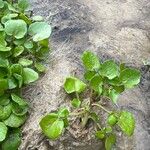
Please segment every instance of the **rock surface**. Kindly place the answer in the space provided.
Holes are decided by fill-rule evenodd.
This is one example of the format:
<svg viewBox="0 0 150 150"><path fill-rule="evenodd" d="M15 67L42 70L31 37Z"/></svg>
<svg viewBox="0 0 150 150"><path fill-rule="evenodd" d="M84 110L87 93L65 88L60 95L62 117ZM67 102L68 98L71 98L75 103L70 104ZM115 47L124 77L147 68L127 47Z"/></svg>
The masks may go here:
<svg viewBox="0 0 150 150"><path fill-rule="evenodd" d="M50 112L55 110L60 106L68 106L68 99L63 89L64 78L76 72L79 77L83 71L83 66L81 65L80 56L84 50L90 49L91 50L98 54L101 59L112 58L118 61L125 62L127 65L136 67L140 69L142 73L142 79L140 85L135 89L125 92L119 99L119 108L121 109L125 108L134 113L136 120L136 126L135 133L132 138L127 138L121 135L118 139L117 150L150 150L150 68L143 65L143 60L150 59L150 0L68 0L30 0L31 2L34 14L44 16L47 22L53 26L53 33L51 41L52 52L47 61L47 65L48 69L46 74L35 84L25 90L25 95L31 104L30 115L26 123L23 128L23 141L20 150L100 150L104 149L99 141L95 140L91 137L84 139L74 139L67 131L60 140L54 142L47 139L42 135L38 124L42 116Z"/></svg>

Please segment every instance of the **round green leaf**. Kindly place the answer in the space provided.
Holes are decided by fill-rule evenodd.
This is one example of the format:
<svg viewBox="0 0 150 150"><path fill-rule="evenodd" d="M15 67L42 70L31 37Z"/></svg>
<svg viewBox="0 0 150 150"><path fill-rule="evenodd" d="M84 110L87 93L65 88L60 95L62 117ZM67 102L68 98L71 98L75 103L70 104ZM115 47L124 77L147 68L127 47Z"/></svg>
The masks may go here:
<svg viewBox="0 0 150 150"><path fill-rule="evenodd" d="M71 93L76 92L80 93L85 90L86 86L86 84L80 80L74 77L67 77L64 84L65 91L68 93Z"/></svg>
<svg viewBox="0 0 150 150"><path fill-rule="evenodd" d="M29 5L29 1L27 0L18 0L18 5L19 9L23 12L27 9L28 9Z"/></svg>
<svg viewBox="0 0 150 150"><path fill-rule="evenodd" d="M29 27L29 33L32 37L33 35L33 41L35 41L35 42L43 40L49 38L49 37L51 33L51 26L44 22L34 22L36 23L32 23Z"/></svg>
<svg viewBox="0 0 150 150"><path fill-rule="evenodd" d="M113 114L109 115L109 116L107 120L107 123L112 126L114 126L117 122L117 117Z"/></svg>
<svg viewBox="0 0 150 150"><path fill-rule="evenodd" d="M10 20L6 22L5 25L5 31L7 35L13 36L17 39L20 39L24 37L27 32L27 26L25 22L26 21L20 20Z"/></svg>
<svg viewBox="0 0 150 150"><path fill-rule="evenodd" d="M0 150L18 150L19 147L21 143L21 133L19 129L15 129L14 131L14 129L10 131L6 139L1 143L1 147L2 149Z"/></svg>
<svg viewBox="0 0 150 150"><path fill-rule="evenodd" d="M108 136L105 141L105 146L106 150L112 150L113 145L116 143L116 136L112 134Z"/></svg>
<svg viewBox="0 0 150 150"><path fill-rule="evenodd" d="M4 1L2 0L0 0L0 9L4 7Z"/></svg>
<svg viewBox="0 0 150 150"><path fill-rule="evenodd" d="M19 46L15 48L13 52L13 56L16 57L22 54L24 50L24 47L23 46Z"/></svg>
<svg viewBox="0 0 150 150"><path fill-rule="evenodd" d="M95 135L96 137L97 138L101 140L102 139L104 139L105 135L104 131L102 130L98 131L97 131Z"/></svg>
<svg viewBox="0 0 150 150"><path fill-rule="evenodd" d="M98 57L93 53L89 51L85 51L82 56L83 57L81 57L85 68L88 70L93 71L96 69L99 69L100 65L100 63Z"/></svg>
<svg viewBox="0 0 150 150"><path fill-rule="evenodd" d="M28 68L24 68L23 71L23 75L24 83L27 84L28 84L37 80L39 77L38 73L36 72L32 69Z"/></svg>
<svg viewBox="0 0 150 150"><path fill-rule="evenodd" d="M75 98L71 101L72 106L76 108L79 108L81 104L81 101L79 99Z"/></svg>
<svg viewBox="0 0 150 150"><path fill-rule="evenodd" d="M101 66L100 70L100 74L103 76L108 77L108 79L112 79L118 76L119 74L119 68L116 63L112 60L107 60L109 61L105 61Z"/></svg>
<svg viewBox="0 0 150 150"><path fill-rule="evenodd" d="M94 71L88 71L84 74L84 78L88 81L92 81L91 80L96 74L96 72Z"/></svg>
<svg viewBox="0 0 150 150"><path fill-rule="evenodd" d="M34 47L32 46L34 46L32 41L26 41L24 44L25 48L30 49Z"/></svg>
<svg viewBox="0 0 150 150"><path fill-rule="evenodd" d="M35 63L35 68L40 72L45 72L46 68L43 64L39 63Z"/></svg>
<svg viewBox="0 0 150 150"><path fill-rule="evenodd" d="M5 140L7 134L7 130L8 130L6 125L2 122L0 122L0 141L1 143L4 139Z"/></svg>
<svg viewBox="0 0 150 150"><path fill-rule="evenodd" d="M12 107L11 103L5 106L0 106L0 120L4 120L8 118L10 115L12 111Z"/></svg>
<svg viewBox="0 0 150 150"><path fill-rule="evenodd" d="M124 70L120 73L120 81L124 84L126 88L131 88L138 84L140 82L141 74L140 76L140 71L139 71L135 69L130 69L128 68Z"/></svg>
<svg viewBox="0 0 150 150"><path fill-rule="evenodd" d="M1 106L5 106L9 104L10 101L9 96L10 95L3 95L1 96L0 97L0 104Z"/></svg>
<svg viewBox="0 0 150 150"><path fill-rule="evenodd" d="M135 121L134 117L131 113L126 111L122 111L119 118L118 119L118 124L121 129L126 135L131 136L133 134L135 126Z"/></svg>
<svg viewBox="0 0 150 150"><path fill-rule="evenodd" d="M20 58L18 63L22 65L23 66L29 66L33 64L33 61L28 59L22 58Z"/></svg>
<svg viewBox="0 0 150 150"><path fill-rule="evenodd" d="M10 118L7 118L4 122L7 126L17 128L24 124L24 123L26 119L26 115L22 116L16 116L16 115L12 113L9 117Z"/></svg>

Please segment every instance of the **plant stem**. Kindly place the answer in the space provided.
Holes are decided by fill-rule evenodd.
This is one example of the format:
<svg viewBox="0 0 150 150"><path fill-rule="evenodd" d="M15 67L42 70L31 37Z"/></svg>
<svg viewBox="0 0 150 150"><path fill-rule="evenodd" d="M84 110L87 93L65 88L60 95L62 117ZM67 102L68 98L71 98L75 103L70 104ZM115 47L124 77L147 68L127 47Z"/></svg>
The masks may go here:
<svg viewBox="0 0 150 150"><path fill-rule="evenodd" d="M110 114L112 113L112 112L106 109L106 108L99 104L95 103L93 104L92 105L92 106L96 106L102 109L106 112Z"/></svg>
<svg viewBox="0 0 150 150"><path fill-rule="evenodd" d="M80 111L82 112L74 113L70 113L70 116L77 116L81 115L85 113L85 111Z"/></svg>
<svg viewBox="0 0 150 150"><path fill-rule="evenodd" d="M76 92L75 91L76 97L79 101L80 99L79 94Z"/></svg>
<svg viewBox="0 0 150 150"><path fill-rule="evenodd" d="M89 114L90 113L86 112L81 123L81 127L84 128L86 125L89 118Z"/></svg>

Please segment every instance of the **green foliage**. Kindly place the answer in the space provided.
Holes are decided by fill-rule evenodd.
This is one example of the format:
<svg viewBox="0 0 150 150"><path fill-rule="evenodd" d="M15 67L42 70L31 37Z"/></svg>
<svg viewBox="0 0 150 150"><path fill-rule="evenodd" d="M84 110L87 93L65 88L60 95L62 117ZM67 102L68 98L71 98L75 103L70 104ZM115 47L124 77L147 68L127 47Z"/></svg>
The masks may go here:
<svg viewBox="0 0 150 150"><path fill-rule="evenodd" d="M28 10L29 6L29 0L23 0L13 1L5 0L0 0L0 57L0 143L0 149L5 150L17 150L21 142L20 132L18 129L23 125L26 120L28 111L28 103L22 98L21 93L21 88L38 80L39 76L39 73L44 72L45 68L41 64L49 50L48 39L51 33L51 26L42 21L42 22L38 19L31 19L35 17L33 15L30 19Z"/></svg>
<svg viewBox="0 0 150 150"><path fill-rule="evenodd" d="M116 127L119 127L121 132L125 133L125 135L130 136L133 134L135 126L135 120L133 116L130 112L123 110L115 110L111 111L104 107L106 106L105 100L115 105L116 106L119 95L126 89L134 87L140 82L140 72L135 69L127 67L123 64L118 65L115 61L111 60L107 60L103 62L100 62L98 57L90 51L85 51L82 56L82 59L85 70L84 77L84 82L80 80L75 77L67 77L65 81L64 86L65 91L73 97L71 103L72 107L76 110L73 113L68 111L67 109L62 109L55 113L52 113L48 115L41 120L40 125L45 135L51 139L55 139L59 138L64 130L68 125L68 121L73 115L76 119L81 120L80 127L83 131L86 126L87 129L88 120L91 119L96 124L97 128L95 132L95 136L99 139L105 141L105 150L111 150L115 146L116 140L116 136L115 131ZM99 114L96 114L95 107L97 107L101 110L107 113L107 119L102 123ZM67 126L64 124L67 123Z"/></svg>

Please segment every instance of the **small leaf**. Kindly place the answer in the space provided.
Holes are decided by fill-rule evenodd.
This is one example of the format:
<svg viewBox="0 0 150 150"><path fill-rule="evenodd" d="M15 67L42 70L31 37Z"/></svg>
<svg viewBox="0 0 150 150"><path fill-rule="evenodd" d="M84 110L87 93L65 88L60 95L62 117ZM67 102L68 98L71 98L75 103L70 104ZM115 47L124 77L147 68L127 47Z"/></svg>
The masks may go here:
<svg viewBox="0 0 150 150"><path fill-rule="evenodd" d="M107 120L107 123L112 126L114 126L117 122L117 116L116 118L115 114L111 114L111 116L110 114Z"/></svg>
<svg viewBox="0 0 150 150"><path fill-rule="evenodd" d="M35 41L35 42L43 40L49 38L49 37L51 34L51 26L44 22L34 22L36 23L32 23L29 27L29 33L32 37L33 35L33 41Z"/></svg>
<svg viewBox="0 0 150 150"><path fill-rule="evenodd" d="M24 124L25 120L26 120L26 116L25 115L23 116L16 116L16 115L12 113L9 117L10 118L7 118L4 122L7 126L15 128L17 128Z"/></svg>
<svg viewBox="0 0 150 150"><path fill-rule="evenodd" d="M0 122L0 141L1 143L4 139L5 140L7 134L7 130L8 130L6 125L2 122Z"/></svg>
<svg viewBox="0 0 150 150"><path fill-rule="evenodd" d="M94 70L99 69L100 65L100 63L98 57L93 53L89 51L85 51L82 56L82 60L84 65L87 70L92 71L96 71Z"/></svg>
<svg viewBox="0 0 150 150"><path fill-rule="evenodd" d="M5 106L9 104L10 101L9 96L10 95L3 95L1 96L0 97L0 104L1 106Z"/></svg>
<svg viewBox="0 0 150 150"><path fill-rule="evenodd" d="M6 139L2 142L1 146L2 150L18 150L19 147L21 143L21 133L19 129L13 129L12 131L11 129L11 133L10 131Z"/></svg>
<svg viewBox="0 0 150 150"><path fill-rule="evenodd" d="M86 86L86 84L80 80L74 77L67 77L64 84L65 91L68 93L71 93L76 92L80 93L85 90Z"/></svg>
<svg viewBox="0 0 150 150"><path fill-rule="evenodd" d="M105 135L104 131L102 130L98 130L100 131L97 131L95 135L96 137L97 138L101 140L102 139L104 139Z"/></svg>
<svg viewBox="0 0 150 150"><path fill-rule="evenodd" d="M45 72L46 70L46 68L43 64L39 63L35 63L35 68L40 72Z"/></svg>
<svg viewBox="0 0 150 150"><path fill-rule="evenodd" d="M63 108L59 109L58 113L58 117L59 117L62 118L60 117L64 118L68 117L69 113L68 109L66 108Z"/></svg>
<svg viewBox="0 0 150 150"><path fill-rule="evenodd" d="M61 120L57 120L50 126L48 135L47 136L51 139L55 139L60 138L58 137L62 134L64 127L64 122Z"/></svg>
<svg viewBox="0 0 150 150"><path fill-rule="evenodd" d="M0 9L4 7L4 1L2 0L0 0Z"/></svg>
<svg viewBox="0 0 150 150"><path fill-rule="evenodd" d="M4 90L8 89L8 80L6 79L0 79L0 89Z"/></svg>
<svg viewBox="0 0 150 150"><path fill-rule="evenodd" d="M8 78L8 87L9 89L13 89L17 87L17 85L16 81L13 77L9 77L11 78Z"/></svg>
<svg viewBox="0 0 150 150"><path fill-rule="evenodd" d="M10 20L6 22L5 25L5 30L6 34L12 36L13 35L16 39L20 39L24 37L27 32L27 27L26 23L22 20Z"/></svg>
<svg viewBox="0 0 150 150"><path fill-rule="evenodd" d="M39 76L37 72L36 72L32 69L28 68L24 68L23 71L23 75L24 83L27 84L34 82L37 80L38 80Z"/></svg>
<svg viewBox="0 0 150 150"><path fill-rule="evenodd" d="M29 6L29 1L27 0L18 0L18 6L23 13Z"/></svg>
<svg viewBox="0 0 150 150"><path fill-rule="evenodd" d="M24 49L24 47L23 46L19 46L15 48L13 52L13 56L16 57L17 57L23 53Z"/></svg>
<svg viewBox="0 0 150 150"><path fill-rule="evenodd" d="M119 118L118 119L118 124L123 132L127 135L130 136L133 134L135 126L135 120L133 116L130 112L124 111L122 111Z"/></svg>
<svg viewBox="0 0 150 150"><path fill-rule="evenodd" d="M109 92L109 96L112 101L112 102L116 104L119 96L119 94L116 90L112 89L110 89Z"/></svg>
<svg viewBox="0 0 150 150"><path fill-rule="evenodd" d="M112 134L108 136L105 141L105 146L106 150L112 150L113 145L116 143L116 136Z"/></svg>
<svg viewBox="0 0 150 150"><path fill-rule="evenodd" d="M0 67L2 67L7 68L9 65L9 61L6 59L4 59L0 57Z"/></svg>
<svg viewBox="0 0 150 150"><path fill-rule="evenodd" d="M103 76L108 77L108 79L112 79L118 76L119 74L119 68L116 63L112 60L107 60L109 61L105 61L101 66L100 70L100 74Z"/></svg>
<svg viewBox="0 0 150 150"><path fill-rule="evenodd" d="M71 101L72 106L76 108L79 108L81 104L81 101L79 99L75 98Z"/></svg>
<svg viewBox="0 0 150 150"><path fill-rule="evenodd" d="M4 120L8 118L10 115L12 111L12 107L11 103L5 106L0 106L0 120Z"/></svg>
<svg viewBox="0 0 150 150"><path fill-rule="evenodd" d="M12 94L11 95L12 100L18 104L18 105L23 106L27 105L27 102L26 101L15 94L14 93Z"/></svg>
<svg viewBox="0 0 150 150"><path fill-rule="evenodd" d="M13 64L10 68L12 74L16 74L14 73L21 75L22 75L23 69L23 67L19 64Z"/></svg>
<svg viewBox="0 0 150 150"><path fill-rule="evenodd" d="M17 81L18 79L18 84L19 88L21 88L23 84L23 77L21 75L14 73L13 76L14 76Z"/></svg>
<svg viewBox="0 0 150 150"><path fill-rule="evenodd" d="M120 81L124 84L126 88L131 88L138 84L140 81L141 76L139 71L135 69L131 69L127 68L128 69L123 70L120 75Z"/></svg>
<svg viewBox="0 0 150 150"><path fill-rule="evenodd" d="M88 81L92 81L91 80L96 74L96 72L94 71L88 71L84 74L84 78Z"/></svg>
<svg viewBox="0 0 150 150"><path fill-rule="evenodd" d="M33 47L34 46L32 41L27 41L24 43L24 47L28 49L32 49Z"/></svg>
<svg viewBox="0 0 150 150"><path fill-rule="evenodd" d="M27 67L25 66L29 66L33 64L33 61L28 59L22 58L20 58L18 63L21 64L21 65Z"/></svg>
<svg viewBox="0 0 150 150"><path fill-rule="evenodd" d="M101 76L97 75L93 77L90 82L91 88L97 92L99 93L97 94L101 94L102 92L102 88L103 80Z"/></svg>

